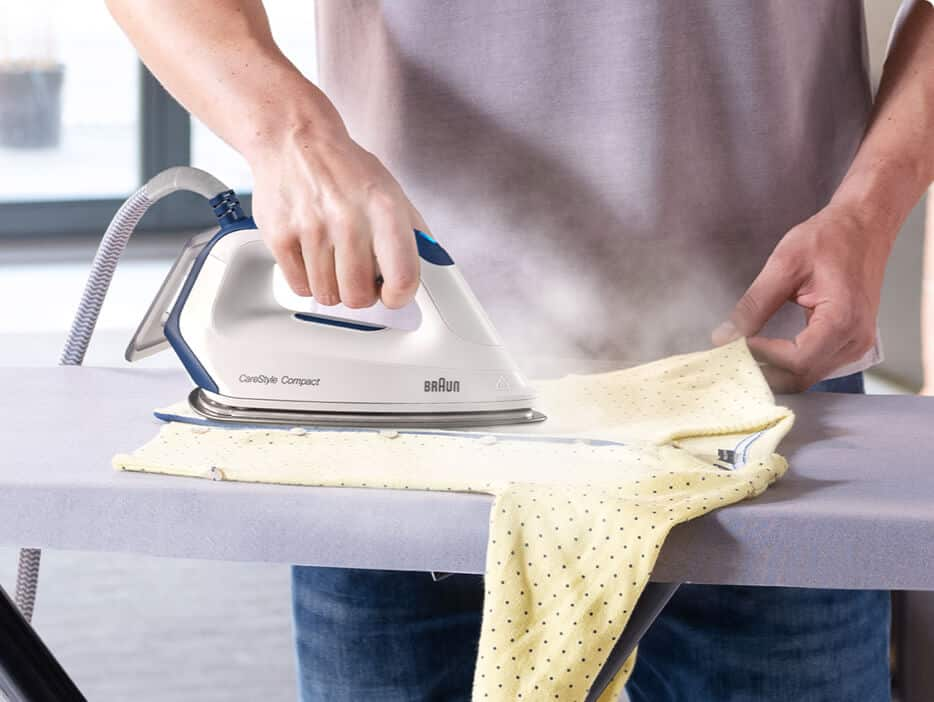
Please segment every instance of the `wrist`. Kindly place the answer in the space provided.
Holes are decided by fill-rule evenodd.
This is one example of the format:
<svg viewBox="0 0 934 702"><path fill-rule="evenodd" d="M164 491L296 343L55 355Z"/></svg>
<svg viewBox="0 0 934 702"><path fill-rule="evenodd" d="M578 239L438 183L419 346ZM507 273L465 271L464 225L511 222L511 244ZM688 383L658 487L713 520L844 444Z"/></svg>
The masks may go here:
<svg viewBox="0 0 934 702"><path fill-rule="evenodd" d="M894 241L902 224L923 193L928 184L912 165L880 160L867 166L851 168L829 203L830 207L842 212L859 222L860 228L890 246Z"/></svg>
<svg viewBox="0 0 934 702"><path fill-rule="evenodd" d="M348 138L346 128L337 110L323 92L297 71L291 71L272 84L273 88L251 101L252 108L243 120L232 145L249 161L264 158L297 144L326 143Z"/></svg>

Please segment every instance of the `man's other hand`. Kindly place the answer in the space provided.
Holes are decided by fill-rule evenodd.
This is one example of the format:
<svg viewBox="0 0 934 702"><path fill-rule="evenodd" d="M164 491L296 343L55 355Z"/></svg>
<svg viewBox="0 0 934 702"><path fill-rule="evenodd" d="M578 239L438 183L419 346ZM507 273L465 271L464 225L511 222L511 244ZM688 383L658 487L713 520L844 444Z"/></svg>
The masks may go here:
<svg viewBox="0 0 934 702"><path fill-rule="evenodd" d="M728 320L712 333L714 345L722 345L742 336L746 336L751 353L762 363L765 376L775 392L801 392L822 379L834 370L863 356L875 343L877 315L885 266L889 253L891 237L881 235L852 208L830 205L808 220L789 231L778 244L759 275L739 301ZM767 322L787 300L802 306L806 319L806 328L792 340L757 336Z"/></svg>

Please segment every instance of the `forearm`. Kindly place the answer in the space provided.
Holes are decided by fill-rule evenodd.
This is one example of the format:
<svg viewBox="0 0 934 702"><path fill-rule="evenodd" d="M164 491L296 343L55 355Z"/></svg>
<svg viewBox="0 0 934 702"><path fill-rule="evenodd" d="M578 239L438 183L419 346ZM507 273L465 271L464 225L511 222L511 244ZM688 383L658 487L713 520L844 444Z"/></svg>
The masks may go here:
<svg viewBox="0 0 934 702"><path fill-rule="evenodd" d="M431 231L383 163L350 138L337 111L324 94L302 76L275 45L261 0L107 0L110 10L135 45L143 61L170 92L192 113L248 159L254 178L252 215L292 290L325 305L370 306L378 299L389 308L403 307L413 299L419 280L419 259L413 230Z"/></svg>
<svg viewBox="0 0 934 702"><path fill-rule="evenodd" d="M834 203L844 205L868 224L868 229L890 246L904 220L934 178L934 8L927 2L918 2L900 28L886 61L871 120L855 159L833 199Z"/></svg>
<svg viewBox="0 0 934 702"><path fill-rule="evenodd" d="M296 135L325 137L344 130L342 121L328 99L296 69L275 44L261 0L106 0L110 11L134 44L146 65L175 98L229 144L246 156L265 148L272 142Z"/></svg>

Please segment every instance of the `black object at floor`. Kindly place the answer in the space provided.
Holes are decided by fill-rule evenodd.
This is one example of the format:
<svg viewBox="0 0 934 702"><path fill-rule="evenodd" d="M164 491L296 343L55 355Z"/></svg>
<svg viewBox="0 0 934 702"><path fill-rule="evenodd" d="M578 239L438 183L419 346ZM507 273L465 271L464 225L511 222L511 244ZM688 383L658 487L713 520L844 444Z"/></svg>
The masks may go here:
<svg viewBox="0 0 934 702"><path fill-rule="evenodd" d="M643 636L679 587L679 583L665 583L649 582L637 602L622 634L616 643L607 660L594 682L584 702L596 702L605 689L636 647Z"/></svg>
<svg viewBox="0 0 934 702"><path fill-rule="evenodd" d="M85 698L31 626L23 617L5 591L0 586L0 700L7 699L11 702L86 702Z"/></svg>

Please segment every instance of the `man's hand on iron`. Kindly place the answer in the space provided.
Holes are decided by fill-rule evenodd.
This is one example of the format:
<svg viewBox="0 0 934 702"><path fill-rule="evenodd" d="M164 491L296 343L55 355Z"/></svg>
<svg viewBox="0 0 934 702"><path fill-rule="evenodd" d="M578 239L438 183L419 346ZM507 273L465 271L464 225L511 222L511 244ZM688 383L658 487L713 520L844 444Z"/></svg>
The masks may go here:
<svg viewBox="0 0 934 702"><path fill-rule="evenodd" d="M413 229L429 230L402 190L378 158L355 143L341 126L324 135L303 129L289 130L249 156L255 179L253 207L256 220L289 285L296 294L313 297L326 306L341 302L351 308L369 307L379 299L389 308L400 308L412 300L419 282L419 262Z"/></svg>
<svg viewBox="0 0 934 702"><path fill-rule="evenodd" d="M255 180L253 208L258 225L293 291L301 295L311 295L327 306L341 302L352 308L369 306L380 299L389 307L401 307L413 298L419 279L419 262L413 228L430 232L395 180L376 157L352 141L336 108L322 91L308 80L280 50L272 35L262 2L231 0L206 3L189 0L108 0L108 7L134 43L144 61L182 104L249 161Z"/></svg>
<svg viewBox="0 0 934 702"><path fill-rule="evenodd" d="M714 345L722 345L742 336L746 336L753 355L764 364L763 370L772 388L778 392L801 392L843 365L857 360L871 348L875 340L877 314L885 265L892 237L881 234L852 208L831 204L813 217L789 231L775 249L761 272L737 304L729 320L712 333ZM807 322L806 328L793 340L757 336L766 323L787 300L803 307Z"/></svg>

